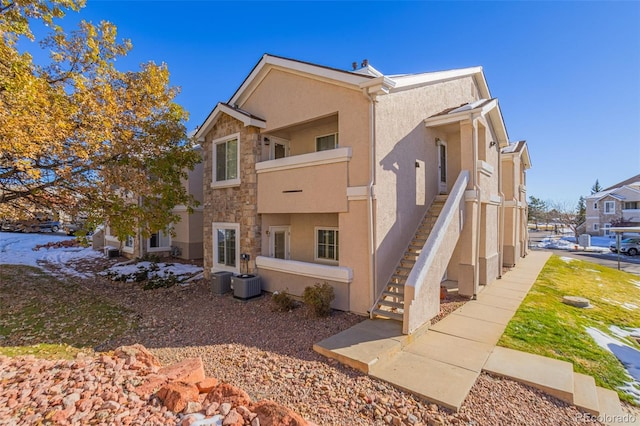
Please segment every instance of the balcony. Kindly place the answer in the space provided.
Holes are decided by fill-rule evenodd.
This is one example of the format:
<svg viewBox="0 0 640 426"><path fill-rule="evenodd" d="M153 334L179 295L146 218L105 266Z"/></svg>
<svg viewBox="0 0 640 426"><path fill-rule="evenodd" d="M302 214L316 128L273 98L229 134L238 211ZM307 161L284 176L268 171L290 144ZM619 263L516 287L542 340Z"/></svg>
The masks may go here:
<svg viewBox="0 0 640 426"><path fill-rule="evenodd" d="M256 163L258 194L258 213L313 213L346 212L347 208L348 165L351 158L351 147L345 147L287 157Z"/></svg>
<svg viewBox="0 0 640 426"><path fill-rule="evenodd" d="M640 222L640 209L623 209L622 212L622 216L624 221L631 222Z"/></svg>

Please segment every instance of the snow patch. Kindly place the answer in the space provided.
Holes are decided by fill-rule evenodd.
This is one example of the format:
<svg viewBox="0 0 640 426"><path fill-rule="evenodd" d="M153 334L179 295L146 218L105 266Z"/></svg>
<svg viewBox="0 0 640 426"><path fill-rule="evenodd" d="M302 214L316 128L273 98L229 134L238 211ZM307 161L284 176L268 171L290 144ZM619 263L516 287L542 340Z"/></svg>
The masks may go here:
<svg viewBox="0 0 640 426"><path fill-rule="evenodd" d="M563 256L559 258L566 263L570 263L574 261L575 259L569 257Z"/></svg>
<svg viewBox="0 0 640 426"><path fill-rule="evenodd" d="M609 351L622 363L628 374L630 380L623 385L620 389L633 397L636 402L640 404L640 350L633 347L593 327L587 327L586 331L595 341L598 345ZM616 334L624 331L620 328L616 327Z"/></svg>

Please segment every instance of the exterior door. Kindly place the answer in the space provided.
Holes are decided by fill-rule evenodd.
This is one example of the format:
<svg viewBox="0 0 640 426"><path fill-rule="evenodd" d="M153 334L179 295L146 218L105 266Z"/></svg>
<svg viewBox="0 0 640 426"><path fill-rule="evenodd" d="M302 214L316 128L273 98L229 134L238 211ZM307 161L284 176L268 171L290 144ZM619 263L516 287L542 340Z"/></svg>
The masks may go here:
<svg viewBox="0 0 640 426"><path fill-rule="evenodd" d="M288 157L289 155L289 141L287 140L271 136L270 137L270 145L269 149L270 153L270 159L273 160L281 158Z"/></svg>
<svg viewBox="0 0 640 426"><path fill-rule="evenodd" d="M270 236L270 245L271 257L282 259L290 259L289 246L289 237L290 231L288 226L273 226L269 228Z"/></svg>
<svg viewBox="0 0 640 426"><path fill-rule="evenodd" d="M442 141L438 141L438 190L440 194L445 194L448 192L447 175L447 147L446 142Z"/></svg>

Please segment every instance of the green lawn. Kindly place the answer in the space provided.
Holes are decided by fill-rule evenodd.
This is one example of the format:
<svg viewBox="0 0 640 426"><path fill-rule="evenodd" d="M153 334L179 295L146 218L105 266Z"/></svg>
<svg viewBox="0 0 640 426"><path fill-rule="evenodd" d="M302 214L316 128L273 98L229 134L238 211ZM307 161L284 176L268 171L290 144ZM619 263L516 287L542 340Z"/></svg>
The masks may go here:
<svg viewBox="0 0 640 426"><path fill-rule="evenodd" d="M97 345L105 343L135 326L135 320L130 312L100 298L88 288L73 280L68 279L60 280L37 268L13 265L0 265L0 354L13 355L31 354L41 357L54 357L71 358L79 351L87 352Z"/></svg>
<svg viewBox="0 0 640 426"><path fill-rule="evenodd" d="M589 326L610 334L609 326L614 325L623 328L640 328L640 277L592 263L574 259L569 261L557 256L552 256L543 269L534 285L505 331L498 345L563 360L573 363L575 371L593 376L597 385L618 391L621 398L632 403L632 397L617 388L630 380L622 365L613 354L597 345L585 330ZM593 307L586 309L577 308L561 303L564 295L580 296L589 299ZM633 338L627 338L624 342L640 350L640 346Z"/></svg>

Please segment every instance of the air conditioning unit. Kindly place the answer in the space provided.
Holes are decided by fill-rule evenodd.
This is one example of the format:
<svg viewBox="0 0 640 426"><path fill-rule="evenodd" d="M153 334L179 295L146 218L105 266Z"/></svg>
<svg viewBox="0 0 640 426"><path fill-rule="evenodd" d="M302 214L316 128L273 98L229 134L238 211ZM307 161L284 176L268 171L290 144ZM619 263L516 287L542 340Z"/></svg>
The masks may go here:
<svg viewBox="0 0 640 426"><path fill-rule="evenodd" d="M119 257L120 253L120 251L119 249L114 247L113 247L108 246L104 247L104 255L108 258L112 258Z"/></svg>
<svg viewBox="0 0 640 426"><path fill-rule="evenodd" d="M219 295L225 294L231 290L230 283L231 278L233 275L233 273L225 271L220 271L212 274L211 281L211 290L212 294Z"/></svg>
<svg viewBox="0 0 640 426"><path fill-rule="evenodd" d="M243 300L245 300L260 296L262 291L261 288L261 281L259 276L247 274L235 276L231 276L231 286L234 292L234 297Z"/></svg>

